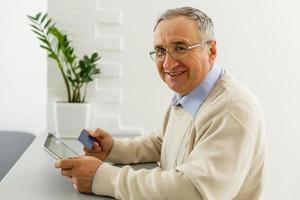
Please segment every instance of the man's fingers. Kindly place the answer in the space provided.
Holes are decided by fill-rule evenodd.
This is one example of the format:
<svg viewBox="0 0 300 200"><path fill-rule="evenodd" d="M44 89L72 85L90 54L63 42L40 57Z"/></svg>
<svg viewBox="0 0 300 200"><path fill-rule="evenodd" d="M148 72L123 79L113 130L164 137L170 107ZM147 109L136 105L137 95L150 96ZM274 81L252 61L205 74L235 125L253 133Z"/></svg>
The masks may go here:
<svg viewBox="0 0 300 200"><path fill-rule="evenodd" d="M99 154L97 153L85 153L85 156L94 157L98 158Z"/></svg>
<svg viewBox="0 0 300 200"><path fill-rule="evenodd" d="M67 169L71 169L75 166L76 162L76 160L72 159L64 159L60 160L59 159L56 163L55 161L55 166L56 168Z"/></svg>
<svg viewBox="0 0 300 200"><path fill-rule="evenodd" d="M73 188L77 191L79 192L78 189L76 182L74 180L73 184Z"/></svg>
<svg viewBox="0 0 300 200"><path fill-rule="evenodd" d="M88 130L89 135L95 138L99 136L100 134L98 130L98 128L95 130Z"/></svg>
<svg viewBox="0 0 300 200"><path fill-rule="evenodd" d="M93 142L93 146L91 150L89 151L94 151L98 152L100 147L99 148L99 144L97 142Z"/></svg>
<svg viewBox="0 0 300 200"><path fill-rule="evenodd" d="M72 174L71 170L61 170L61 174L62 176L66 176L67 177L72 178ZM69 180L70 180L70 179L69 178ZM71 179L71 180L72 180L73 179Z"/></svg>
<svg viewBox="0 0 300 200"><path fill-rule="evenodd" d="M90 153L95 152L99 152L100 150L99 144L96 142L94 142L93 145L92 149L88 149L85 145L83 148L84 151Z"/></svg>
<svg viewBox="0 0 300 200"><path fill-rule="evenodd" d="M69 177L68 179L71 184L74 184L75 183L72 177Z"/></svg>
<svg viewBox="0 0 300 200"><path fill-rule="evenodd" d="M104 134L109 134L107 132L100 128L95 129L94 131L90 131L89 129L89 133L92 137L96 138L100 138L99 139L103 137L104 136L106 135Z"/></svg>

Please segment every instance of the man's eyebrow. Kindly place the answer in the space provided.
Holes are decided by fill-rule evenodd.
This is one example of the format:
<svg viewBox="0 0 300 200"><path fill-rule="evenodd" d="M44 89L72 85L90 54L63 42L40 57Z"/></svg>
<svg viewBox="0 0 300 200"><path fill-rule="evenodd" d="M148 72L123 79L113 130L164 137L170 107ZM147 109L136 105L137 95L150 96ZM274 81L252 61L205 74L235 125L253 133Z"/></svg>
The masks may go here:
<svg viewBox="0 0 300 200"><path fill-rule="evenodd" d="M171 44L175 45L186 45L186 42L184 41L177 41Z"/></svg>
<svg viewBox="0 0 300 200"><path fill-rule="evenodd" d="M161 45L156 45L155 44L154 49L156 49L165 48Z"/></svg>
<svg viewBox="0 0 300 200"><path fill-rule="evenodd" d="M172 42L171 45L186 45L188 44L184 41L174 41L176 42ZM165 48L163 45L156 45L155 44L154 49Z"/></svg>

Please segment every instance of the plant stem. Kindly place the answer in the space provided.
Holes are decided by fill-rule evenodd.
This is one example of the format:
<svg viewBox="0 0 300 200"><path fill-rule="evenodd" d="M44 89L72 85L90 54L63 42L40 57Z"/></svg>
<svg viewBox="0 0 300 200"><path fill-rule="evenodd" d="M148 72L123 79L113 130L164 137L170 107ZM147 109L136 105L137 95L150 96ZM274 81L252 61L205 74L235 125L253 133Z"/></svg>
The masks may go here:
<svg viewBox="0 0 300 200"><path fill-rule="evenodd" d="M87 83L84 84L84 89L82 90L84 90L82 102L85 102L86 94L87 87Z"/></svg>
<svg viewBox="0 0 300 200"><path fill-rule="evenodd" d="M63 68L63 67L60 62L58 58L56 60L58 64L59 68L64 80L67 90L68 98L68 102L71 102L71 95L70 86L64 71Z"/></svg>
<svg viewBox="0 0 300 200"><path fill-rule="evenodd" d="M46 42L47 42L48 48L49 46L50 52L51 54L55 55L55 58L54 59L57 63L64 80L66 86L68 97L68 101L71 102L71 95L70 86L64 71L63 68L63 67L58 57L58 53L57 55L52 48L52 47L47 37L47 34L46 34L44 29L41 26L41 24L38 24L39 27L42 32Z"/></svg>
<svg viewBox="0 0 300 200"><path fill-rule="evenodd" d="M80 103L81 102L80 95L80 88L82 87L79 86L75 86L74 90L72 91L74 91L72 99L72 102L76 102Z"/></svg>

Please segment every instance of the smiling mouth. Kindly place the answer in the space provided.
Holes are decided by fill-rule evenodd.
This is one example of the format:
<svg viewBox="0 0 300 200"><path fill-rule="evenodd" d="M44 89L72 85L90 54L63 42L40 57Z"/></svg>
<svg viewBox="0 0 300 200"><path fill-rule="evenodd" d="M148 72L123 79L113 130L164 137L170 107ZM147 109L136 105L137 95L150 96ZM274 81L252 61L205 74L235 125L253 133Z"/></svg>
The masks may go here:
<svg viewBox="0 0 300 200"><path fill-rule="evenodd" d="M165 72L165 74L167 74L173 77L176 76L178 76L184 73L186 71L178 71L176 72Z"/></svg>

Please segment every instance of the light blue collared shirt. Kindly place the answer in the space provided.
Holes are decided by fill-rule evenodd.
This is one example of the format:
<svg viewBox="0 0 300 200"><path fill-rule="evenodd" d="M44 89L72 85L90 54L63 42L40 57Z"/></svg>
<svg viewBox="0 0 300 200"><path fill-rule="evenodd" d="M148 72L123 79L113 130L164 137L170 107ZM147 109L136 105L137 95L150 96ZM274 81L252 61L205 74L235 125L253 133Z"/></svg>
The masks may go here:
<svg viewBox="0 0 300 200"><path fill-rule="evenodd" d="M181 106L189 112L194 118L198 110L208 95L214 87L217 81L219 80L223 73L223 69L216 65L212 67L212 68L201 83L189 93L183 97L181 96L177 93L175 93L171 101L171 105L176 106L182 105Z"/></svg>

